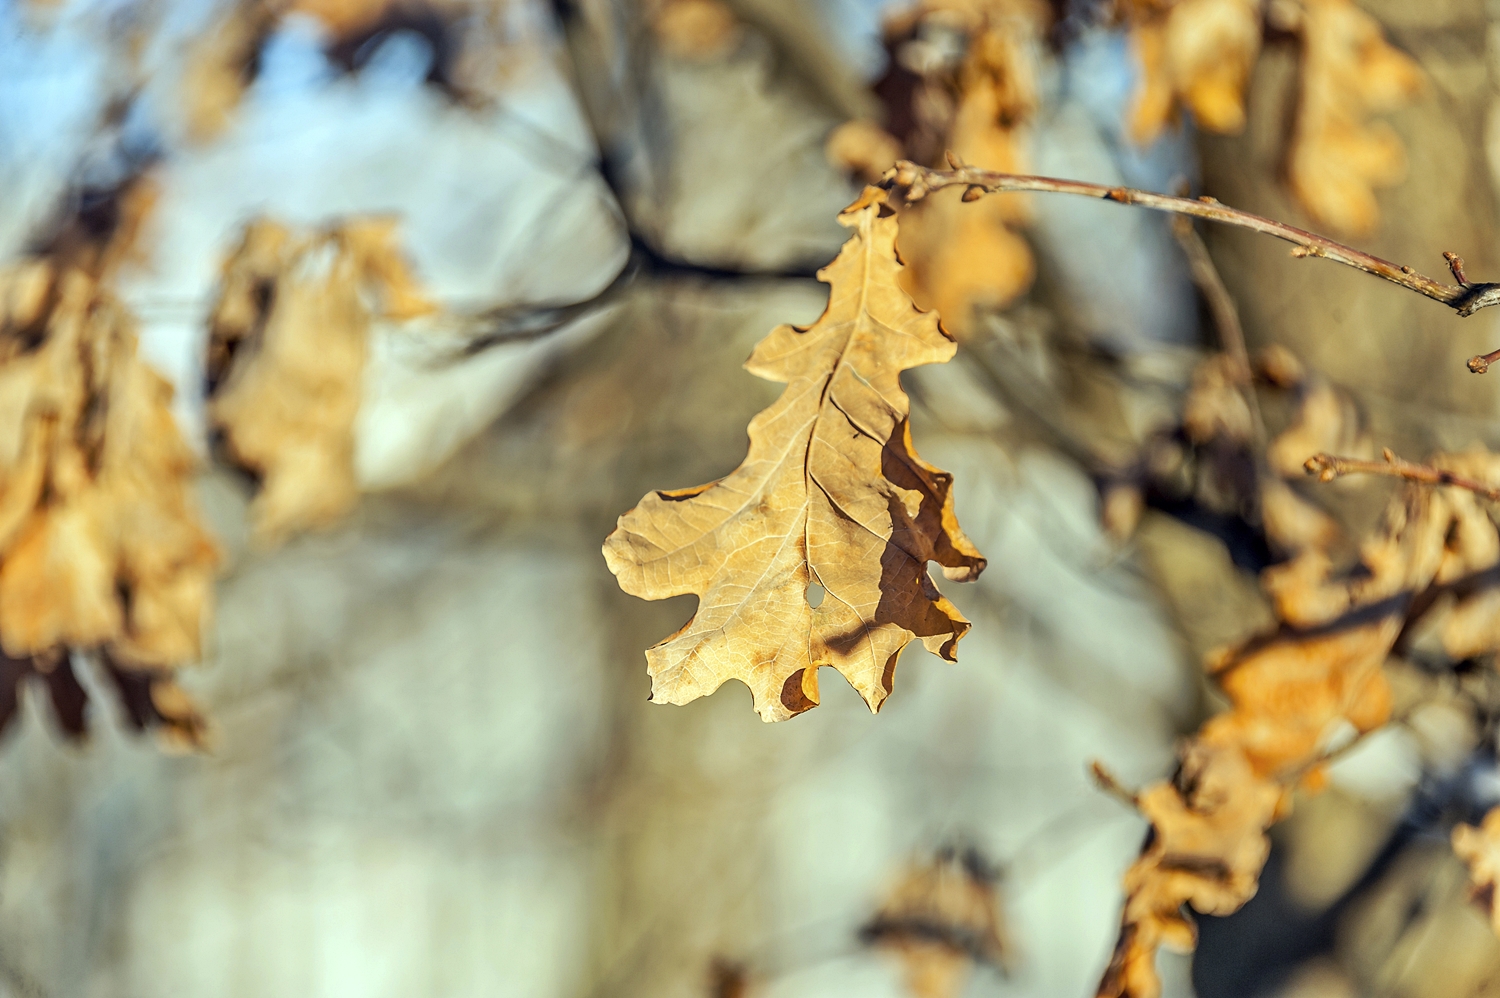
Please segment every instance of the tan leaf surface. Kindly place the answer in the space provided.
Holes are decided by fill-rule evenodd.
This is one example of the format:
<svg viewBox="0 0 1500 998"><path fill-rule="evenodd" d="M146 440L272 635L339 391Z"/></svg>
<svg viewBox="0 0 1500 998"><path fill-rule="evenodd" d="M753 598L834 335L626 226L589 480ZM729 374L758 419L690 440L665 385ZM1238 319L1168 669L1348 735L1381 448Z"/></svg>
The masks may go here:
<svg viewBox="0 0 1500 998"><path fill-rule="evenodd" d="M1386 42L1379 24L1350 0L1301 0L1298 29L1303 43L1300 102L1287 163L1289 182L1300 203L1321 226L1354 236L1372 232L1380 219L1374 189L1398 183L1406 173L1405 147L1388 124L1370 121L1371 116L1404 105L1424 89L1424 76L1415 61Z"/></svg>
<svg viewBox="0 0 1500 998"><path fill-rule="evenodd" d="M150 670L158 687L170 683L169 670L197 659L219 554L192 501L190 485L196 462L171 416L172 387L139 359L133 325L125 310L85 272L38 259L0 272L0 506L0 646L9 660L32 663L31 670L50 678L66 669L69 649L97 649L124 670Z"/></svg>
<svg viewBox="0 0 1500 998"><path fill-rule="evenodd" d="M1267 450L1267 461L1273 471L1288 478L1304 477L1304 463L1319 452L1362 458L1372 457L1374 449L1357 406L1350 395L1318 375L1311 375L1297 385L1297 407L1291 424L1273 440Z"/></svg>
<svg viewBox="0 0 1500 998"><path fill-rule="evenodd" d="M332 525L356 504L358 492L354 475L354 425L359 409L371 322L377 317L402 321L436 309L420 290L397 248L394 221L351 220L324 232L300 236L267 219L249 224L239 247L225 264L219 300L212 316L209 352L210 416L234 459L260 476L260 489L251 512L256 537L263 543L276 543L293 532Z"/></svg>
<svg viewBox="0 0 1500 998"><path fill-rule="evenodd" d="M825 155L834 168L873 184L904 155L902 144L877 124L863 120L852 120L839 125L830 134L825 144Z"/></svg>
<svg viewBox="0 0 1500 998"><path fill-rule="evenodd" d="M250 71L258 48L275 25L277 12L271 5L255 0L243 0L224 12L189 48L181 91L185 100L184 110L187 133L192 140L204 142L214 139L228 127L249 83Z"/></svg>
<svg viewBox="0 0 1500 998"><path fill-rule="evenodd" d="M902 961L908 992L916 998L958 998L975 964L1005 967L1009 947L1002 924L995 874L976 852L946 849L931 861L913 864L895 885L874 918L862 929L862 938L893 953Z"/></svg>
<svg viewBox="0 0 1500 998"><path fill-rule="evenodd" d="M1174 780L1157 784L1142 792L1136 802L1155 832L1145 851L1125 875L1126 902L1118 944L1097 993L1103 997L1156 998L1162 990L1155 966L1157 951L1162 945L1185 953L1195 946L1197 931L1182 909L1188 903L1201 912L1223 915L1235 911L1253 896L1270 847L1264 832L1283 807L1284 789L1257 778L1243 754L1232 748L1192 742L1182 752L1180 769Z"/></svg>
<svg viewBox="0 0 1500 998"><path fill-rule="evenodd" d="M912 448L901 370L951 359L956 348L933 314L918 311L898 286L897 223L882 191L870 187L839 219L855 233L819 277L831 286L825 314L808 329L780 326L760 343L745 367L763 378L788 383L780 399L750 422L750 452L742 465L723 480L692 489L648 494L604 543L605 559L626 592L651 600L692 593L700 597L698 611L683 629L647 651L654 701L681 704L711 693L730 678L745 682L764 721L782 720L819 703L817 668L837 668L875 711L890 692L898 654L914 638L949 661L969 624L928 577L927 562L937 560L950 580L973 580L985 562L963 533L952 510L951 477L920 460ZM813 582L825 592L817 607L807 597Z"/></svg>
<svg viewBox="0 0 1500 998"><path fill-rule="evenodd" d="M720 0L658 0L648 6L648 18L652 31L663 51L675 58L693 61L710 61L726 57L737 47L744 33L739 19L728 5Z"/></svg>
<svg viewBox="0 0 1500 998"><path fill-rule="evenodd" d="M917 77L917 86L901 85L905 105L887 108L890 120L911 123L906 133L897 138L870 122L850 122L831 133L824 150L832 164L869 180L901 156L941 166L948 151L974 166L1014 173L1027 172L1030 124L1039 105L1039 74L1050 11L1037 0L924 0L912 9L889 19L886 31L898 63L891 72ZM1024 195L997 195L963 205L956 190L929 197L908 208L901 224L900 251L908 266L902 275L903 287L921 307L938 311L947 329L962 338L974 327L978 311L1006 308L1029 289L1035 277L1035 260L1019 229L1029 219Z"/></svg>
<svg viewBox="0 0 1500 998"><path fill-rule="evenodd" d="M1466 824L1458 824L1452 834L1452 846L1455 853L1469 869L1472 883L1472 895L1475 902L1484 908L1497 935L1500 935L1500 910L1496 904L1496 887L1500 877L1500 806L1489 810L1479 828Z"/></svg>
<svg viewBox="0 0 1500 998"><path fill-rule="evenodd" d="M1440 638L1444 652L1455 661L1500 652L1500 536L1489 504L1467 491L1451 490L1448 499L1455 520L1449 531L1447 547L1437 581L1453 590L1457 598L1441 622ZM1438 457L1432 465L1493 487L1500 487L1500 457L1478 448L1465 453Z"/></svg>
<svg viewBox="0 0 1500 998"><path fill-rule="evenodd" d="M1450 492L1409 484L1391 501L1383 529L1362 546L1360 571L1336 575L1327 557L1316 548L1265 573L1263 581L1274 598L1280 629L1213 656L1210 665L1231 706L1210 720L1181 748L1177 777L1144 789L1136 802L1156 830L1146 850L1125 875L1127 897L1118 946L1098 993L1109 998L1154 998L1161 992L1154 961L1160 945L1191 949L1196 933L1183 905L1206 914L1227 915L1253 897L1268 850L1264 830L1288 810L1295 786L1318 787L1330 740L1342 727L1368 733L1388 721L1392 697L1382 668L1417 596L1435 582L1447 560L1462 504L1450 504Z"/></svg>
<svg viewBox="0 0 1500 998"><path fill-rule="evenodd" d="M1262 31L1262 0L1125 0L1118 8L1129 27L1130 42L1141 72L1128 121L1129 134L1138 144L1150 144L1177 118L1180 110L1187 109L1201 129L1223 134L1240 132L1246 121L1244 90L1260 50Z"/></svg>
<svg viewBox="0 0 1500 998"><path fill-rule="evenodd" d="M521 46L510 46L493 36L495 24L504 19L507 0L421 0L420 4L397 0L240 0L228 6L190 46L180 90L184 99L184 117L188 138L202 142L214 140L228 127L253 79L261 48L289 14L309 17L319 21L334 44L357 48L375 32L397 28L422 28L434 16L444 22L456 46L457 87L466 96L470 86L488 77L504 80L507 69L495 65L497 52L481 51L486 48L499 49L499 61L514 64L528 55ZM677 0L689 3L711 3L715 0Z"/></svg>
<svg viewBox="0 0 1500 998"><path fill-rule="evenodd" d="M1189 439L1198 444L1219 440L1233 444L1248 445L1253 437L1253 419L1244 391L1246 379L1241 365L1227 354L1215 354L1196 365L1183 408L1183 428Z"/></svg>
<svg viewBox="0 0 1500 998"><path fill-rule="evenodd" d="M1039 105L1040 50L1049 15L1043 6L1029 0L993 0L961 3L954 0L931 0L925 6L929 17L946 18L962 28L968 43L964 59L950 79L936 78L927 86L947 88L953 110L944 133L942 152L951 151L967 164L1016 174L1028 172L1029 124ZM963 338L976 322L976 309L999 310L1011 304L1033 284L1036 263L1028 245L1017 229L1029 219L1025 199L1014 195L991 196L965 205L956 190L928 198L909 209L901 224L900 249L909 264L902 285L920 306L937 310L948 328Z"/></svg>

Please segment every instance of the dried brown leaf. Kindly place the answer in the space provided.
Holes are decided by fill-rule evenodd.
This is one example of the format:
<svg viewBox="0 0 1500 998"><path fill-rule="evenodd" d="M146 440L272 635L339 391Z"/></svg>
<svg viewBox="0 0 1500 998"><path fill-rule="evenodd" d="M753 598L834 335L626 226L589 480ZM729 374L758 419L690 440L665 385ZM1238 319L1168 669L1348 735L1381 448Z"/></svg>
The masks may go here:
<svg viewBox="0 0 1500 998"><path fill-rule="evenodd" d="M1300 203L1320 225L1351 235L1369 234L1380 221L1374 189L1398 183L1405 175L1406 159L1402 142L1387 124L1369 122L1372 115L1402 107L1424 89L1424 75L1415 61L1386 42L1379 24L1350 0L1302 0L1298 26L1303 45L1300 101L1287 163L1289 182Z"/></svg>
<svg viewBox="0 0 1500 998"><path fill-rule="evenodd" d="M831 665L846 677L874 711L891 691L898 654L913 638L949 661L969 624L932 583L926 563L937 560L950 580L973 580L986 564L960 529L953 511L950 476L923 462L912 448L901 370L951 359L956 348L933 314L918 311L898 286L897 223L882 190L869 188L839 219L855 233L819 277L831 286L824 316L807 329L779 326L759 344L746 366L754 374L789 385L779 400L750 422L750 455L728 478L696 488L648 494L637 508L624 515L604 546L605 559L626 592L651 600L692 593L700 597L698 612L683 629L647 651L655 701L682 704L712 692L731 678L750 687L763 720L782 720L819 703L817 669ZM808 590L816 582L825 593L817 606L810 605Z"/></svg>
<svg viewBox="0 0 1500 998"><path fill-rule="evenodd" d="M711 61L724 58L737 47L743 35L743 27L732 9L721 0L658 0L649 16L652 31L663 51L675 58L692 61Z"/></svg>
<svg viewBox="0 0 1500 998"><path fill-rule="evenodd" d="M1304 477L1306 461L1316 453L1330 453L1358 457L1373 456L1373 448L1357 405L1349 394L1318 375L1310 375L1298 384L1297 408L1291 424L1273 440L1267 450L1267 462L1274 471L1286 477L1299 478Z"/></svg>
<svg viewBox="0 0 1500 998"><path fill-rule="evenodd" d="M179 433L171 411L172 387L139 359L131 318L89 272L48 260L35 260L0 272L0 474L0 649L46 679L65 731L81 730L83 699L68 692L77 684L67 657L69 649L98 649L115 659L162 673L197 659L219 554L194 505L189 487L197 462ZM73 264L97 260L100 254L68 255Z"/></svg>
<svg viewBox="0 0 1500 998"><path fill-rule="evenodd" d="M1131 137L1142 145L1152 143L1185 107L1201 129L1226 135L1242 131L1246 119L1244 97L1246 85L1260 50L1262 0L1137 0L1120 4L1120 11L1129 25L1130 41L1141 73L1127 124Z"/></svg>
<svg viewBox="0 0 1500 998"><path fill-rule="evenodd" d="M1001 918L995 874L976 852L945 849L930 861L912 864L897 882L873 919L862 929L862 938L897 955L904 967L907 989L915 998L954 998L961 993L975 963L1005 967L1009 950Z"/></svg>
<svg viewBox="0 0 1500 998"><path fill-rule="evenodd" d="M1342 533L1336 521L1320 508L1301 496L1282 480L1265 475L1260 490L1262 526L1268 541L1274 550L1295 555L1308 551L1327 551L1336 544Z"/></svg>
<svg viewBox="0 0 1500 998"><path fill-rule="evenodd" d="M863 120L852 120L836 127L825 142L825 156L834 168L860 178L868 183L874 183L905 154L901 143L877 124Z"/></svg>
<svg viewBox="0 0 1500 998"><path fill-rule="evenodd" d="M1496 887L1500 877L1500 806L1489 810L1479 828L1466 824L1458 824L1452 834L1452 849L1469 869L1472 883L1472 897L1486 912L1497 935L1500 935L1500 908L1496 904Z"/></svg>
<svg viewBox="0 0 1500 998"><path fill-rule="evenodd" d="M1227 915L1253 897L1268 850L1264 830L1286 811L1296 785L1318 786L1331 738L1343 727L1363 734L1388 721L1392 697L1382 668L1417 596L1433 583L1445 561L1456 515L1447 495L1413 483L1392 499L1383 529L1362 546L1360 570L1336 576L1327 556L1315 548L1266 573L1263 580L1274 598L1281 628L1214 657L1211 666L1231 706L1210 720L1182 747L1177 777L1142 791L1136 802L1156 830L1147 848L1125 876L1127 899L1117 949L1098 993L1109 998L1153 998L1161 992L1154 961L1160 945L1191 949L1196 935L1183 905L1205 914Z"/></svg>
<svg viewBox="0 0 1500 998"><path fill-rule="evenodd" d="M916 85L901 87L905 106L890 109L891 120L912 123L900 139L907 157L937 163L950 152L971 165L1005 172L1026 173L1030 123L1040 103L1039 80L1044 35L1051 15L1045 5L1034 0L927 0L892 25L898 72L917 77ZM956 192L926 199L908 209L902 223L899 249L909 268L902 274L903 286L921 307L938 310L947 328L962 338L974 327L978 311L1008 307L1032 285L1036 266L1028 244L1017 230L1029 219L1025 199L1015 195L992 196L964 205ZM842 156L858 168L878 160L871 142L865 157Z"/></svg>
<svg viewBox="0 0 1500 998"><path fill-rule="evenodd" d="M1183 750L1179 771L1174 780L1154 785L1137 796L1138 807L1152 823L1154 834L1144 853L1130 868L1124 879L1127 898L1119 940L1097 994L1111 998L1157 998L1162 988L1154 964L1160 946L1186 952L1196 944L1196 929L1182 909L1185 903L1204 913L1230 914L1253 896L1270 846L1264 832L1284 806L1285 790L1257 777L1249 761L1236 748L1195 742Z"/></svg>
<svg viewBox="0 0 1500 998"><path fill-rule="evenodd" d="M370 325L377 316L397 322L433 311L436 306L424 296L399 252L393 220L356 218L319 234L296 236L277 223L262 220L249 224L240 245L225 264L219 300L212 316L209 352L210 416L234 459L260 476L260 489L251 512L256 536L263 543L276 543L294 532L332 525L353 507L359 494L354 475L354 426L360 404Z"/></svg>

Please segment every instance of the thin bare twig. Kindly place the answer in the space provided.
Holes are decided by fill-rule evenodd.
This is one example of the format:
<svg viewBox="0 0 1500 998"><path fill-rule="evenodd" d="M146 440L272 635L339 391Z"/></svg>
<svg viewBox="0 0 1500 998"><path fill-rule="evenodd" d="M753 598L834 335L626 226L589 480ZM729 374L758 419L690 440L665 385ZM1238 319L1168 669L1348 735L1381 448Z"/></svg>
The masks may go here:
<svg viewBox="0 0 1500 998"><path fill-rule="evenodd" d="M1252 382L1252 370L1237 306L1190 217L1180 214L1172 218L1172 233L1185 253L1192 279L1207 303L1219 335L1222 352L1229 356L1235 367L1240 389L1251 415L1253 436L1258 449L1263 449L1266 438L1266 431Z"/></svg>
<svg viewBox="0 0 1500 998"><path fill-rule="evenodd" d="M1138 795L1127 788L1098 759L1090 762L1089 772L1099 789L1112 796L1132 809L1139 810L1139 800Z"/></svg>
<svg viewBox="0 0 1500 998"><path fill-rule="evenodd" d="M1387 447L1383 452L1383 462L1346 458L1320 453L1308 459L1304 466L1307 472L1326 482L1349 474L1374 474L1427 484L1452 486L1470 491L1488 500L1500 502L1500 489L1493 488L1481 482L1433 466L1417 464L1400 459Z"/></svg>
<svg viewBox="0 0 1500 998"><path fill-rule="evenodd" d="M1071 194L1230 224L1294 243L1293 256L1326 258L1376 276L1452 307L1462 317L1500 303L1500 283L1470 283L1462 275L1462 260L1449 253L1449 264L1460 284L1449 285L1418 273L1410 267L1398 265L1308 231L1226 206L1211 197L1195 199L1158 194L1134 189L1046 177L1007 174L967 166L949 154L950 170L936 170L903 160L885 174L881 187L900 190L908 202L918 201L934 191L949 187L964 187L963 199L970 202L989 193L1027 191ZM1470 362L1471 369L1481 373L1489 364L1478 358ZM1500 350L1490 358L1500 359Z"/></svg>

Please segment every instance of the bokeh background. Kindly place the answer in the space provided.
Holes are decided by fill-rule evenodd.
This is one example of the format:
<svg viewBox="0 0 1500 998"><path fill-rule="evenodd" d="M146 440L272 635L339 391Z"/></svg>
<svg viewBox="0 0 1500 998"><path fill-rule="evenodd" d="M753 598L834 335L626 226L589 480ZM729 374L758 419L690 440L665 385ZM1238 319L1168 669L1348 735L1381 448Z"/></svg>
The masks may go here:
<svg viewBox="0 0 1500 998"><path fill-rule="evenodd" d="M950 848L983 858L1003 927L1004 959L973 968L964 996L1090 995L1118 929L1121 874L1141 846L1146 823L1088 780L1096 758L1132 787L1169 773L1174 741L1214 708L1197 659L1268 620L1242 536L1197 504L1156 503L1127 541L1102 527L1096 454L1128 448L1176 417L1193 365L1216 341L1166 221L1113 205L1033 196L1022 228L1037 264L1030 290L975 325L954 363L907 376L922 455L957 476L957 513L990 565L978 583L945 587L974 625L955 666L911 648L878 718L844 684L826 680L823 706L785 724L763 725L737 683L685 708L650 705L642 650L683 623L692 600L645 603L620 593L598 551L615 518L650 488L684 488L728 473L744 455L746 421L780 390L740 369L753 344L779 322L811 323L827 297L812 275L844 239L835 217L860 185L824 148L844 121L882 119L875 83L891 70L881 26L901 0L723 0L701 35L661 28L663 6L620 0L268 5L232 101L196 68L243 9L212 0L6 0L0 7L0 254L18 260L101 194L146 175L158 198L115 291L137 318L144 356L176 385L175 416L203 462L197 497L226 554L204 660L181 679L215 726L206 754L170 754L128 725L92 674L88 738L68 740L34 685L0 746L0 994L22 997L377 996L893 998L908 993L900 958L860 936L905 871ZM1161 961L1170 997L1500 994L1500 953L1446 837L1476 786L1482 731L1384 732L1333 766L1330 786L1281 827L1262 894L1238 917L1205 924L1200 954ZM204 353L221 264L252 216L312 227L363 214L395 214L413 272L450 320L439 332L384 322L374 330L354 442L361 503L341 524L267 548L250 542L251 482L222 459L205 416ZM1374 439L1408 454L1498 441L1495 382L1463 372L1462 359L1500 344L1490 312L1463 322L1433 303L1242 233L1205 232L1255 349L1280 342L1353 395ZM1287 190L1282 159L1299 69L1293 43L1270 36L1249 87L1249 124L1239 136L1202 136L1188 121L1141 147L1125 125L1139 69L1123 31L1083 3L1060 3L1036 53L1038 100L1020 148L1033 172L1169 191L1181 185L1296 224L1315 225ZM1387 116L1408 150L1405 178L1380 193L1381 225L1359 245L1431 273L1451 248L1482 278L1499 262L1489 123L1500 77L1500 9L1481 0L1359 0L1427 76L1422 94ZM1372 516L1385 493L1380 482L1350 488L1353 516Z"/></svg>

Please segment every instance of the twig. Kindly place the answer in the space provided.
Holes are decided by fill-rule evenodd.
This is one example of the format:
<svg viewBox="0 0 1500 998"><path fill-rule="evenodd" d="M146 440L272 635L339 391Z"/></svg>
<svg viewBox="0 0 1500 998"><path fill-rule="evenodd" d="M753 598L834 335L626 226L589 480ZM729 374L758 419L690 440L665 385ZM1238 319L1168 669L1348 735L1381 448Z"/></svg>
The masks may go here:
<svg viewBox="0 0 1500 998"><path fill-rule="evenodd" d="M1427 484L1452 486L1470 491L1488 500L1500 502L1500 490L1440 468L1408 462L1398 457L1387 447L1383 452L1383 462L1344 458L1321 453L1309 458L1304 466L1307 472L1326 482L1350 474L1375 474Z"/></svg>
<svg viewBox="0 0 1500 998"><path fill-rule="evenodd" d="M1248 229L1294 243L1294 257L1323 257L1384 279L1452 307L1461 316L1468 316L1479 310L1500 303L1500 283L1461 283L1451 286L1418 273L1410 267L1397 265L1314 233L1226 206L1211 197L1193 199L1164 195L1134 189L1045 177L1007 174L966 166L949 154L950 170L929 169L908 161L900 161L882 178L881 187L901 190L908 202L919 201L933 191L948 187L964 187L964 201L973 201L988 193L1025 191L1073 194L1200 218ZM1449 263L1456 277L1462 272L1462 261L1453 255ZM1476 368L1471 360L1471 370L1482 371L1487 364Z"/></svg>
<svg viewBox="0 0 1500 998"><path fill-rule="evenodd" d="M1097 759L1090 762L1090 774L1098 787L1102 790L1133 809L1139 810L1138 795L1128 789Z"/></svg>
<svg viewBox="0 0 1500 998"><path fill-rule="evenodd" d="M1206 247L1189 217L1181 215L1172 218L1172 232L1187 257L1191 276L1208 305L1218 332L1222 351L1230 357L1235 367L1240 388L1252 418L1253 436L1258 448L1264 445L1266 431L1252 382L1252 369L1237 307Z"/></svg>

